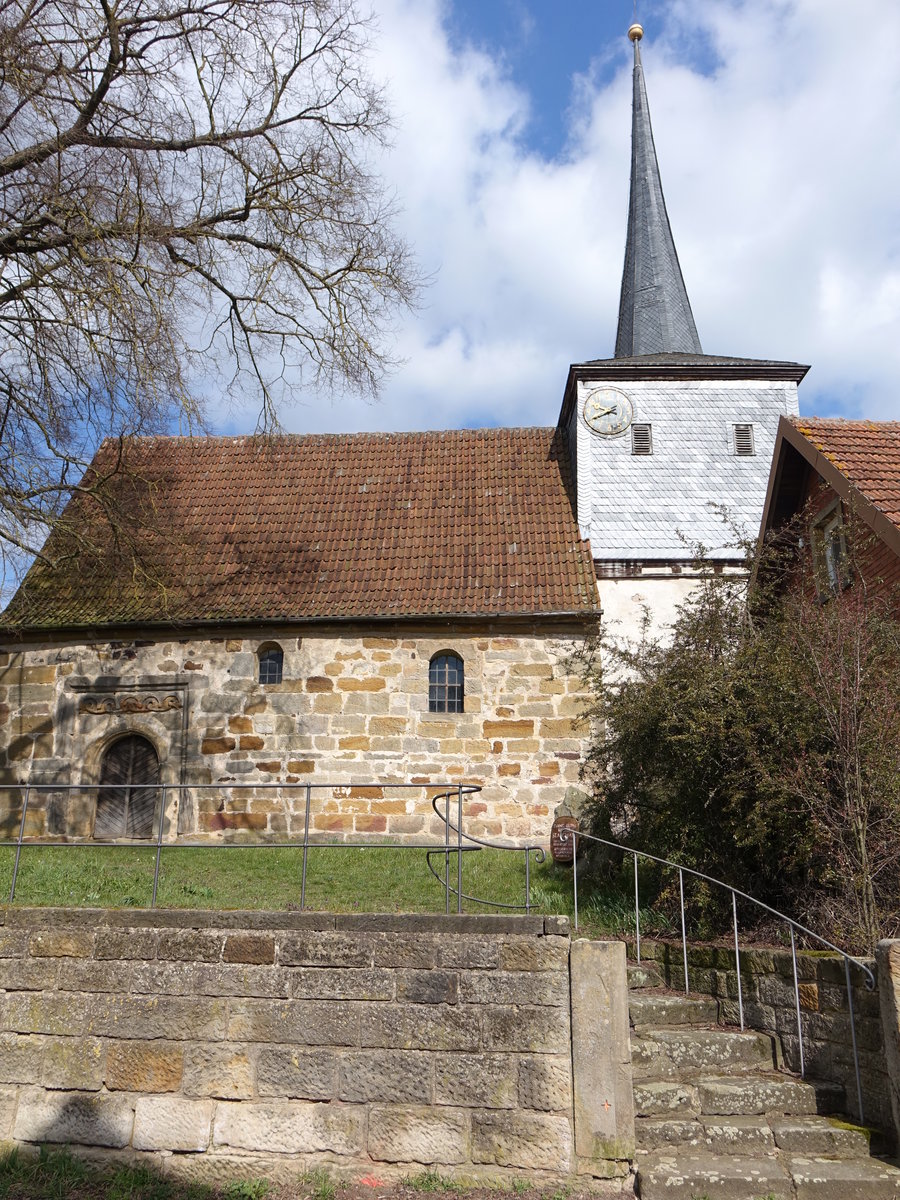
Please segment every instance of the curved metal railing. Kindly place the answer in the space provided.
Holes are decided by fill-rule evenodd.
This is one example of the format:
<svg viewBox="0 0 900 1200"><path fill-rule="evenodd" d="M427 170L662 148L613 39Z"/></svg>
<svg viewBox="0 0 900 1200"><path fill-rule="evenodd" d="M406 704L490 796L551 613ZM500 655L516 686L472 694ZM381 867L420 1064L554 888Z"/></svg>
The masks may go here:
<svg viewBox="0 0 900 1200"><path fill-rule="evenodd" d="M458 912L464 900L490 907L517 910L524 908L526 914L531 912L530 866L532 853L537 864L543 863L547 855L541 846L512 846L477 837L463 831L463 795L469 792L479 792L481 788L471 785L461 785L454 791L446 791L433 796L431 801L433 810L445 826L446 845L442 851L430 850L426 852L427 865L432 874L445 888L446 909L449 913L450 894L457 895ZM525 873L525 905L496 901L470 895L462 891L462 867L463 855L468 852L477 852L486 848L524 853ZM450 885L450 853L457 853L457 886L454 890ZM431 858L443 853L445 873L443 879L433 866ZM454 825L451 815L451 797L457 795L457 819ZM443 813L438 806L439 800L447 800ZM456 834L456 842L451 844L451 833Z"/></svg>
<svg viewBox="0 0 900 1200"><path fill-rule="evenodd" d="M680 918L684 972L684 993L690 995L687 939L684 897L684 874L703 880L731 894L735 959L740 1027L744 1029L743 989L741 979L737 898L756 906L787 925L790 933L795 1003L801 1076L805 1077L805 1066L797 958L796 934L800 934L813 939L822 946L842 957L844 964L860 1123L864 1121L862 1091L850 968L851 964L861 970L867 991L874 991L876 986L875 976L869 966L792 918L723 881L678 863L574 829L560 830L563 840L573 839L573 887L574 929L578 930L578 897L577 874L578 839L584 839L632 855L634 862L635 928L636 959L641 962L640 936L639 878L638 863L642 858L678 871Z"/></svg>

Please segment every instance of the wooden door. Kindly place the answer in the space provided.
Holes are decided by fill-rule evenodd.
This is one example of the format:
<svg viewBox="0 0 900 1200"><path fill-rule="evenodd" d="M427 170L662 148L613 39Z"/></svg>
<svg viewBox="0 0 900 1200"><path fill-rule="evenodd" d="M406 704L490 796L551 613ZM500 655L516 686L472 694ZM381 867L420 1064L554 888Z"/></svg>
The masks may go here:
<svg viewBox="0 0 900 1200"><path fill-rule="evenodd" d="M115 741L105 753L101 764L100 785L118 785L99 789L93 836L101 841L122 838L147 839L153 836L153 825L158 803L159 761L153 745L141 735L129 735Z"/></svg>

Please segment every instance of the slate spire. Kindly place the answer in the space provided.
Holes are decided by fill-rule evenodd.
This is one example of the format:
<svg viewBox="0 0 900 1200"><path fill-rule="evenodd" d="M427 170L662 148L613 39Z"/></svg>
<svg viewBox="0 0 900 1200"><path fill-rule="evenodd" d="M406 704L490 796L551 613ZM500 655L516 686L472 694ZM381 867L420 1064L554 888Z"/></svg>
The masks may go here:
<svg viewBox="0 0 900 1200"><path fill-rule="evenodd" d="M702 353L668 218L656 155L639 46L644 30L636 23L628 31L634 46L633 113L631 186L626 249L615 354L615 358L664 353Z"/></svg>

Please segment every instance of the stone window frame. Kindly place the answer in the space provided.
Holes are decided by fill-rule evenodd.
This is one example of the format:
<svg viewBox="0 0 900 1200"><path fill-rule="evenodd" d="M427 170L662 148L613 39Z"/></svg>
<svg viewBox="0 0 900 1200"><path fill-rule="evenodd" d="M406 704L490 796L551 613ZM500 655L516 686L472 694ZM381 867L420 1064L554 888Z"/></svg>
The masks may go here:
<svg viewBox="0 0 900 1200"><path fill-rule="evenodd" d="M445 716L462 715L465 711L465 659L456 650L446 648L435 651L429 658L428 667L428 714L435 716ZM459 665L459 684L449 682L449 672L445 669L444 679L433 678L433 668L441 660L451 660L455 660ZM459 689L459 696L454 697L459 707L449 707L450 699L450 689ZM438 693L432 689L443 689L443 693ZM443 707L436 706L443 701Z"/></svg>
<svg viewBox="0 0 900 1200"><path fill-rule="evenodd" d="M282 683L284 676L284 650L280 643L273 641L267 641L260 644L256 650L257 670L257 681L261 686L265 686ZM277 654L277 678L263 678L264 670L274 661ZM267 669L266 674L270 674Z"/></svg>

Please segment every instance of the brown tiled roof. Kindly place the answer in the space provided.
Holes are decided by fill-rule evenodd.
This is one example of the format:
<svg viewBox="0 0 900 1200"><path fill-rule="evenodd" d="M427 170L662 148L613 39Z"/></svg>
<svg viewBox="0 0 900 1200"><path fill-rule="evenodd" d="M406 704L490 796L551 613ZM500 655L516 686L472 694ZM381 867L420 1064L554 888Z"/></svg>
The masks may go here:
<svg viewBox="0 0 900 1200"><path fill-rule="evenodd" d="M6 613L7 621L34 628L200 621L271 620L591 612L598 606L589 545L581 537L573 512L564 440L556 429L500 429L428 433L286 436L268 438L140 438L126 444L126 468L111 488L121 517L111 526L94 501L74 500L67 511L69 525L101 547L99 560L71 550L65 534L54 533L47 548L57 567L35 563ZM118 442L103 445L91 469L102 473L115 458Z"/></svg>
<svg viewBox="0 0 900 1200"><path fill-rule="evenodd" d="M857 420L794 418L792 423L825 458L878 510L900 529L900 422L877 422Z"/></svg>

